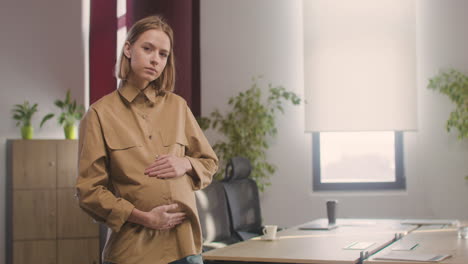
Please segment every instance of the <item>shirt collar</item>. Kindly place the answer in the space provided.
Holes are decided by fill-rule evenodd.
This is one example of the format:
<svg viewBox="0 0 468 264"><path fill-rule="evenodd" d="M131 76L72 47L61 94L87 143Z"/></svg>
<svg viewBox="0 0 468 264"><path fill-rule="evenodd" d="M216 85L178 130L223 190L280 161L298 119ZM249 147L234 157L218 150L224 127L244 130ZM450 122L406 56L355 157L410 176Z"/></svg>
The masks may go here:
<svg viewBox="0 0 468 264"><path fill-rule="evenodd" d="M130 103L134 101L134 100L141 92L140 90L127 82L122 82L118 90L121 95ZM151 86L148 86L143 92L147 99L154 103L155 103L156 97L156 93L155 89Z"/></svg>

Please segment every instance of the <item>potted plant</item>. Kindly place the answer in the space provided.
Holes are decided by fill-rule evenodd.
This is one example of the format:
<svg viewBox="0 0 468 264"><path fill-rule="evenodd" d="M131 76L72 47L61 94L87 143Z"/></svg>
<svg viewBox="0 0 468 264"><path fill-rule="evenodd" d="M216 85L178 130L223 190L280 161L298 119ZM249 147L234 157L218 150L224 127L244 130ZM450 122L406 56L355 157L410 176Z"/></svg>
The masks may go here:
<svg viewBox="0 0 468 264"><path fill-rule="evenodd" d="M443 94L447 95L456 106L455 110L451 112L446 124L447 131L454 129L458 130L458 139L463 140L464 138L468 138L468 76L454 69L450 69L445 71L440 71L437 75L430 79L427 88L435 90ZM468 180L468 175L464 178Z"/></svg>
<svg viewBox="0 0 468 264"><path fill-rule="evenodd" d="M84 112L84 105L77 105L76 100L72 100L70 90L68 90L64 101L58 100L57 99L54 103L57 107L61 109L62 113L58 117L58 121L61 126L63 126L66 139L77 139L76 126L76 122L82 119ZM55 115L51 113L46 116L47 118L51 118Z"/></svg>
<svg viewBox="0 0 468 264"><path fill-rule="evenodd" d="M197 119L203 131L210 127L225 136L225 140L217 141L213 147L221 162L220 165L221 170L218 175L223 175L225 165L232 157L241 156L248 158L252 165L252 169L251 178L255 180L260 190L263 191L265 187L270 185L269 178L276 170L275 166L266 160L266 151L269 147L269 138L275 136L277 132L275 117L278 111L283 113L283 103L288 101L295 105L300 104L301 100L295 93L288 91L283 86L273 86L268 83L268 98L265 100L262 96L262 91L259 87L258 82L258 78L253 78L253 84L249 89L233 97L229 98L228 104L233 108L224 115L217 110L213 111L209 117L201 117ZM216 176L219 180L220 176Z"/></svg>
<svg viewBox="0 0 468 264"><path fill-rule="evenodd" d="M17 121L16 126L22 125L21 128L21 134L23 139L32 139L34 133L34 129L31 122L33 116L38 110L38 104L36 103L32 105L27 101L22 104L18 104L14 105L13 112L13 119ZM49 119L46 115L41 122L40 127Z"/></svg>
<svg viewBox="0 0 468 264"><path fill-rule="evenodd" d="M446 124L447 131L449 131L453 128L459 131L458 138L461 140L468 137L468 76L454 69L451 69L446 71L442 71L437 75L429 80L428 88L438 91L443 94L447 95L456 106L455 110L451 112Z"/></svg>

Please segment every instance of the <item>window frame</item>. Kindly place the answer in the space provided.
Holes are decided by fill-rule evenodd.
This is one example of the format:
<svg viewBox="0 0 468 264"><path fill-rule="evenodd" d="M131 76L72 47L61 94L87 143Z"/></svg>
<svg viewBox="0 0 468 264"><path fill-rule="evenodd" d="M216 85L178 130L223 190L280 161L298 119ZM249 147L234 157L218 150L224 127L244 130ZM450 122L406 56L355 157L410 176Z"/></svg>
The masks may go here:
<svg viewBox="0 0 468 264"><path fill-rule="evenodd" d="M395 182L375 182L341 183L321 183L320 148L320 132L312 132L312 149L313 153L312 158L312 164L313 168L312 173L313 174L312 187L313 191L363 191L386 190L406 190L406 181L404 165L403 146L403 131L394 131L395 139L394 149L395 151Z"/></svg>

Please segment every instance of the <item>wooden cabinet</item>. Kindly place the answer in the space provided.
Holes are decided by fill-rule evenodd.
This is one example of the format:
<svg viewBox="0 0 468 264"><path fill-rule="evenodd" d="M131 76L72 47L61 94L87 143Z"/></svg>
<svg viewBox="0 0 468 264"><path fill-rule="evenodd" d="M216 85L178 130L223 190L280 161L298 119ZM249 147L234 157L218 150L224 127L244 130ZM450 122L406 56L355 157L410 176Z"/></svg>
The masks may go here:
<svg viewBox="0 0 468 264"><path fill-rule="evenodd" d="M74 140L8 140L7 175L7 231L6 264L63 264L99 264L99 225L81 210L75 197L75 190L74 186L77 175L77 162L78 142Z"/></svg>

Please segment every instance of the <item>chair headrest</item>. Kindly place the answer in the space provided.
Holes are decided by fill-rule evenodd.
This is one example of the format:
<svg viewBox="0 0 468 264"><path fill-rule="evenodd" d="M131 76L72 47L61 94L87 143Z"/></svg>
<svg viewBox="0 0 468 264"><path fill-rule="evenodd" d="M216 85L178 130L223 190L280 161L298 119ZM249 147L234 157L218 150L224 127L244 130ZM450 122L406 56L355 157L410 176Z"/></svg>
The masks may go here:
<svg viewBox="0 0 468 264"><path fill-rule="evenodd" d="M230 160L226 166L225 175L225 181L232 181L236 180L245 179L249 177L252 169L250 161L247 158L243 157L235 157Z"/></svg>

